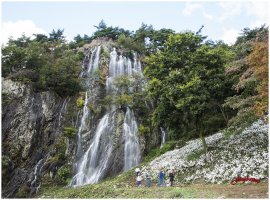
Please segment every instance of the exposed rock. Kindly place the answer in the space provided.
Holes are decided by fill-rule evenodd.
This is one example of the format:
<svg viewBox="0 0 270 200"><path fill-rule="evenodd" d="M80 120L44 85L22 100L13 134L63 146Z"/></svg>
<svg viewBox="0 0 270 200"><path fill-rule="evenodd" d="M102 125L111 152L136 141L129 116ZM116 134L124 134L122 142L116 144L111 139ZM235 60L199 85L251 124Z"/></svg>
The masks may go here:
<svg viewBox="0 0 270 200"><path fill-rule="evenodd" d="M19 82L15 82L9 79L6 79L2 78L2 94L4 94L15 97L22 97L26 88L27 87L23 84Z"/></svg>
<svg viewBox="0 0 270 200"><path fill-rule="evenodd" d="M64 110L61 110L64 100L58 97L55 93L49 92L45 92L35 93L30 86L24 85L20 83L14 82L8 79L2 79L3 94L13 99L11 103L7 105L3 108L2 119L2 133L3 155L4 155L11 160L10 166L14 166L10 175L2 174L2 176L6 176L8 182L2 185L2 193L4 197L14 197L15 195L24 184L28 184L32 181L31 174L35 170L34 166L44 157L52 152L54 142L60 134L59 119L60 113Z"/></svg>

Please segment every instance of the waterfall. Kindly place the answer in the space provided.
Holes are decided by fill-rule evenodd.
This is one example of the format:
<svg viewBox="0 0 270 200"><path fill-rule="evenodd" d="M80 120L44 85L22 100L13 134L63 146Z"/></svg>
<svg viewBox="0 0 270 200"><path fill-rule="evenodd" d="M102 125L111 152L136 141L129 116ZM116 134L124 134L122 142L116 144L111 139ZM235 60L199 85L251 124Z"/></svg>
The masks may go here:
<svg viewBox="0 0 270 200"><path fill-rule="evenodd" d="M88 124L90 112L87 105L89 101L89 96L92 96L90 88L86 93L81 121L77 136L77 161L75 165L75 174L70 182L70 186L77 186L96 183L106 176L110 167L111 163L115 161L111 159L113 151L113 136L115 129L116 105L112 105L106 112L99 122L93 133L93 137L90 141L86 151L83 153L82 144L82 133L89 130ZM124 163L123 170L126 171L139 164L140 158L140 148L138 134L138 128L134 113L131 108L127 108L124 117L123 131L122 132L125 143L124 144ZM125 75L131 78L133 74L138 73L142 74L140 62L135 59L136 61L132 62L130 58L127 58L122 55L118 56L115 47L110 54L110 57L108 75L106 81L106 93L114 98L120 90L114 84L115 78ZM98 68L100 50L101 46L93 48L87 70L87 78L86 83L89 88L93 87L94 83L92 79L95 74L92 73Z"/></svg>
<svg viewBox="0 0 270 200"><path fill-rule="evenodd" d="M89 65L88 67L88 71L86 72L91 73L92 73L96 71L98 67L99 61L100 50L101 48L99 45L97 48L96 46L92 52L90 59Z"/></svg>
<svg viewBox="0 0 270 200"><path fill-rule="evenodd" d="M125 115L124 122L124 127L123 134L125 138L124 163L124 171L126 171L139 164L140 158L140 147L138 138L137 134L138 130L136 119L135 119L133 111L129 108L127 108L127 111Z"/></svg>
<svg viewBox="0 0 270 200"><path fill-rule="evenodd" d="M111 125L112 121L108 118L115 118L110 115L115 113L108 113L101 119L98 125L92 142L88 149L79 161L78 168L78 172L73 178L71 184L72 186L83 185L91 183L95 183L99 181L103 177L104 169L106 169L108 161L112 151L112 141L107 139L110 138L110 134L113 130L112 131L113 126Z"/></svg>
<svg viewBox="0 0 270 200"><path fill-rule="evenodd" d="M90 111L89 110L87 104L88 106L88 96L86 91L85 96L83 111L83 116L82 116L80 125L77 136L77 156L80 156L82 151L81 145L81 141L82 133L83 131L87 130L87 120L89 116Z"/></svg>
<svg viewBox="0 0 270 200"><path fill-rule="evenodd" d="M58 120L58 127L60 130L62 117L63 114L66 110L67 105L70 100L70 98L66 98L63 103L61 108Z"/></svg>
<svg viewBox="0 0 270 200"><path fill-rule="evenodd" d="M161 144L160 148L162 148L165 142L166 137L166 133L162 127L160 127L161 133Z"/></svg>
<svg viewBox="0 0 270 200"><path fill-rule="evenodd" d="M40 159L36 165L35 165L33 173L32 171L32 176L30 180L29 179L30 185L30 196L34 195L35 194L39 191L41 184L41 183L38 178L38 176L42 171L42 169L45 164L46 163L49 156L49 154L47 154L44 158Z"/></svg>

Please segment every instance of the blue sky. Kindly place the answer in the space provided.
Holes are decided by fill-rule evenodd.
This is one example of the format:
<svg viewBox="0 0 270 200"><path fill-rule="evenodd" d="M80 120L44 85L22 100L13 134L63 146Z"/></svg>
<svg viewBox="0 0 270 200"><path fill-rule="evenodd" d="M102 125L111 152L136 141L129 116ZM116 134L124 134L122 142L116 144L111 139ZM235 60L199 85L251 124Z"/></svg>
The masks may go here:
<svg viewBox="0 0 270 200"><path fill-rule="evenodd" d="M5 1L1 3L2 5L2 24L1 29L3 42L6 42L8 37L12 36L15 38L19 37L23 32L28 36L34 33L43 33L47 34L53 30L60 28L65 30L64 33L69 41L78 34L86 34L91 36L95 30L94 25L97 25L102 19L110 26L118 26L130 30L135 30L139 28L142 22L153 25L155 29L166 28L170 28L178 32L187 30L196 31L204 24L204 28L202 34L207 35L208 39L217 40L223 40L228 43L233 43L243 28L248 27L252 28L257 27L265 23L268 25L269 15L269 4L265 1L231 1L227 2L221 1L161 1L156 2L152 1L148 2L144 1L131 2L123 1L111 1L107 2L101 1L86 1L80 2L70 1L20 2Z"/></svg>

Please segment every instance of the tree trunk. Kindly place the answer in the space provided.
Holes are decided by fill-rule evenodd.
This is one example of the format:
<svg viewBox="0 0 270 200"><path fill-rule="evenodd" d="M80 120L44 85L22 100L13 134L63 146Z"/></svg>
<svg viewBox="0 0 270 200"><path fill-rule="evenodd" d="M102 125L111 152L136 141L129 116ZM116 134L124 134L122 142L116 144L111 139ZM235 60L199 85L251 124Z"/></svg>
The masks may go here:
<svg viewBox="0 0 270 200"><path fill-rule="evenodd" d="M196 123L195 121L196 125L195 123L196 127L196 133L200 132L199 133L199 135L202 142L204 152L205 152L206 155L207 151L207 144L203 135L203 131L202 127L199 126L199 118L197 115L196 119Z"/></svg>
<svg viewBox="0 0 270 200"><path fill-rule="evenodd" d="M205 137L203 135L203 131L200 130L200 138L202 141L203 149L206 155L207 151L207 148L208 150L207 144L205 140Z"/></svg>

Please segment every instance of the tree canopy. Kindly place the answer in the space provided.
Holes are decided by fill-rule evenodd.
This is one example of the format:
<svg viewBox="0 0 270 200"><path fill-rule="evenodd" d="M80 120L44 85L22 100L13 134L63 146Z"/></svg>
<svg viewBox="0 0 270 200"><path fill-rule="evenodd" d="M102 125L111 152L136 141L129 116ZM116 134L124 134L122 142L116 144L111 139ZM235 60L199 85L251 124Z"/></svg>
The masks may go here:
<svg viewBox="0 0 270 200"><path fill-rule="evenodd" d="M221 106L226 95L225 93L231 85L226 81L224 72L226 64L232 57L229 47L224 44L212 45L203 43L205 37L189 32L170 35L163 48L158 52L146 58L146 63L145 74L149 79L148 90L150 95L154 100L156 106L152 118L153 123L167 128L170 132L171 137L175 138L179 138L184 135L192 132L198 136L200 131L210 134L222 127L226 126L226 119L223 115Z"/></svg>
<svg viewBox="0 0 270 200"><path fill-rule="evenodd" d="M201 33L203 26L195 33L189 31L177 33L173 30L164 28L157 30L151 25L143 24L135 31L126 30L122 28L109 26L103 20L95 26L96 30L92 35L78 35L69 43L65 40L64 29L53 30L48 36L41 34L35 34L33 39L23 36L15 40L11 38L6 46L2 47L2 76L33 84L37 90L53 90L62 96L74 95L82 89L79 76L80 66L84 56L77 48L97 38L104 37L113 41L115 46L132 58L135 50L143 63L144 73L148 80L147 90L139 91L139 85L143 84L146 80L135 76L130 79L124 76L117 79L114 84L119 86L119 95L116 99L118 104L132 106L147 119L141 123L149 131L161 126L168 130L170 139L178 139L182 137L196 137L211 134L227 126L231 130L241 130L259 117L265 116L268 111L268 27L263 26L255 29L244 28L241 35L237 39L235 45L229 46L221 41L216 42L208 40ZM146 98L154 104L146 109L145 102L141 99ZM134 93L130 94L128 88L134 87Z"/></svg>
<svg viewBox="0 0 270 200"><path fill-rule="evenodd" d="M72 51L65 42L63 34L63 30L58 29L57 31L53 30L49 38L46 35L36 34L34 40L24 36L15 40L11 39L6 47L2 48L2 76L11 78L17 81L22 81L26 83L32 83L35 89L40 90L52 90L56 92L61 96L67 96L75 94L81 90L81 86L79 76L78 77L82 58L80 53Z"/></svg>

